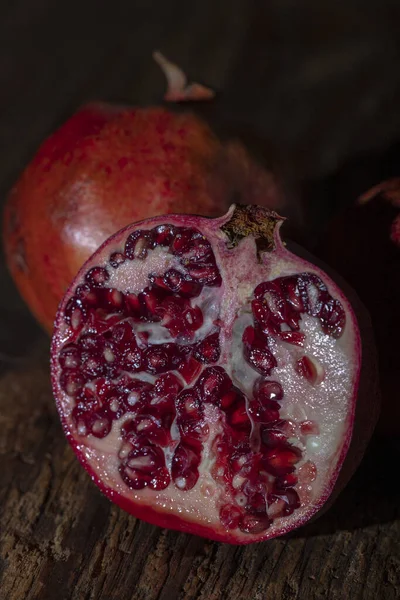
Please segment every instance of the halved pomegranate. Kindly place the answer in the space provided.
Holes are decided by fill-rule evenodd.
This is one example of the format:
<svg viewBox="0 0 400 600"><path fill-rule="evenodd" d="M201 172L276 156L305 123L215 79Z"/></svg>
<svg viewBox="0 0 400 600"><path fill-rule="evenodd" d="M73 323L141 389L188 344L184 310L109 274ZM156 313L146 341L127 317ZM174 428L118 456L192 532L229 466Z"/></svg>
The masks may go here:
<svg viewBox="0 0 400 600"><path fill-rule="evenodd" d="M349 446L353 426L361 362L360 334L353 310L343 293L321 269L288 251L279 238L280 217L270 210L253 206L232 206L224 218L210 219L186 215L163 216L133 224L109 238L82 268L59 308L52 345L52 376L54 393L66 435L78 457L95 482L110 499L139 518L158 525L241 545L278 536L308 521L322 506L331 494Z"/></svg>

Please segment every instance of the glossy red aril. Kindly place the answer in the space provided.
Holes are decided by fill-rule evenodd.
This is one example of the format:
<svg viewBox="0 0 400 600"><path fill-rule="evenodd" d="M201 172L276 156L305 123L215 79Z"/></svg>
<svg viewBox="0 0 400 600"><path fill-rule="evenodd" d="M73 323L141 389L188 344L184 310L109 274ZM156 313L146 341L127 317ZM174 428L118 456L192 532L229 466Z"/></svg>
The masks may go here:
<svg viewBox="0 0 400 600"><path fill-rule="evenodd" d="M44 142L10 193L5 209L3 234L7 264L21 294L34 314L46 329L51 333L57 308L70 282L84 262L108 237L131 222L162 214L186 213L216 216L225 212L234 197L245 203L262 203L276 209L284 202L274 177L255 163L241 144L230 141L224 142L217 138L208 125L194 114L172 112L160 107L136 108L97 103L84 106ZM109 265L116 267L134 254L146 253L146 236L131 239L125 253L117 249L109 258ZM165 286L183 286L189 295L193 294L184 280L180 282L171 273L166 276ZM197 267L194 263L191 267L193 273Z"/></svg>
<svg viewBox="0 0 400 600"><path fill-rule="evenodd" d="M348 299L323 271L288 251L279 239L280 216L256 206L233 206L223 218L209 219L185 215L156 217L130 226L114 235L88 260L72 284L59 309L52 346L52 375L54 392L64 429L79 459L105 494L137 517L159 525L238 544L264 540L284 533L308 521L329 498L349 447L357 397L361 359L359 329Z"/></svg>

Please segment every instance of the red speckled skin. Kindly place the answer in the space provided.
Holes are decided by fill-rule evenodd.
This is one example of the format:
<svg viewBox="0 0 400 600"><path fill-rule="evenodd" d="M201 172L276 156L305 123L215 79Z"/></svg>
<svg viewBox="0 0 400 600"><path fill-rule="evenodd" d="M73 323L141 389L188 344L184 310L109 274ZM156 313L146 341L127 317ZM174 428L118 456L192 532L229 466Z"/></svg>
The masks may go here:
<svg viewBox="0 0 400 600"><path fill-rule="evenodd" d="M178 114L159 108L136 109L92 103L82 108L48 139L43 144L11 192L5 211L4 235L7 263L21 294L41 324L50 332L58 305L70 282L83 263L110 235L132 222L160 214L187 213L215 216L223 214L234 197L244 202L259 203L262 195L264 204L275 207L277 191L271 175L255 165L241 146L235 143L221 144L205 123L190 113Z"/></svg>

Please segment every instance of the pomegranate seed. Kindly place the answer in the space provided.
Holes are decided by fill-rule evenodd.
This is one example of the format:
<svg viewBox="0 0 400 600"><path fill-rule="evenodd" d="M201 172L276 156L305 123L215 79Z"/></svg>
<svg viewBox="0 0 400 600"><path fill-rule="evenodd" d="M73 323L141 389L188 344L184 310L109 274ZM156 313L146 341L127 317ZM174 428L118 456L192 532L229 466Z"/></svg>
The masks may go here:
<svg viewBox="0 0 400 600"><path fill-rule="evenodd" d="M76 370L66 370L62 372L60 378L60 385L63 390L70 396L75 396L82 388L85 382L84 378L80 372Z"/></svg>
<svg viewBox="0 0 400 600"><path fill-rule="evenodd" d="M261 438L264 444L269 448L283 447L287 445L287 437L279 425L279 423L283 423L283 421L272 422L268 427L263 426L261 429Z"/></svg>
<svg viewBox="0 0 400 600"><path fill-rule="evenodd" d="M125 483L132 489L139 490L148 487L154 490L162 490L168 487L170 480L169 474L166 468L160 468L154 473L144 473L143 471L132 469L127 466L120 466L120 472L121 476Z"/></svg>
<svg viewBox="0 0 400 600"><path fill-rule="evenodd" d="M243 475L248 475L252 467L251 453L250 448L244 449L243 448L243 453L234 452L232 455L232 448L229 449L231 455L230 462L230 467L233 473Z"/></svg>
<svg viewBox="0 0 400 600"><path fill-rule="evenodd" d="M105 268L99 267L94 267L88 271L85 276L85 279L88 284L94 287L102 287L103 285L110 277L108 272Z"/></svg>
<svg viewBox="0 0 400 600"><path fill-rule="evenodd" d="M111 254L109 259L109 263L112 267L116 269L122 264L125 262L125 257L123 253L119 252L115 252Z"/></svg>
<svg viewBox="0 0 400 600"><path fill-rule="evenodd" d="M163 276L160 276L153 273L152 273L148 275L149 281L154 285L164 290L169 290L169 288L165 285Z"/></svg>
<svg viewBox="0 0 400 600"><path fill-rule="evenodd" d="M149 383L144 381L132 379L129 378L127 382L121 381L118 382L117 390L126 395L126 401L130 408L133 406L137 409L147 407L150 403L152 394L154 387Z"/></svg>
<svg viewBox="0 0 400 600"><path fill-rule="evenodd" d="M118 290L114 288L108 288L103 290L102 291L102 304L108 308L112 310L119 311L123 309L124 305L124 301L125 297L123 293Z"/></svg>
<svg viewBox="0 0 400 600"><path fill-rule="evenodd" d="M222 396L220 401L221 405L221 408L225 411L226 411L231 407L233 403L236 399L237 398L237 394L235 389L233 389L223 395Z"/></svg>
<svg viewBox="0 0 400 600"><path fill-rule="evenodd" d="M250 402L250 413L253 419L256 421L264 423L274 422L279 420L279 404L273 401L261 403L257 401Z"/></svg>
<svg viewBox="0 0 400 600"><path fill-rule="evenodd" d="M113 328L112 333L112 338L115 342L120 350L121 351L127 349L134 339L134 331L130 322L125 321L120 323L119 323Z"/></svg>
<svg viewBox="0 0 400 600"><path fill-rule="evenodd" d="M269 326L271 321L271 312L266 304L258 300L253 300L251 305L254 318L257 323L259 323L262 329Z"/></svg>
<svg viewBox="0 0 400 600"><path fill-rule="evenodd" d="M277 366L277 363L275 358L267 346L266 342L256 335L254 329L251 327L247 327L243 334L243 344L244 342L243 354L246 361L258 372L263 375L269 375L273 368Z"/></svg>
<svg viewBox="0 0 400 600"><path fill-rule="evenodd" d="M290 473L280 477L275 478L275 489L279 491L285 490L288 488L294 487L298 483L298 479L296 475L292 473Z"/></svg>
<svg viewBox="0 0 400 600"><path fill-rule="evenodd" d="M230 406L227 412L227 420L228 424L235 428L241 428L243 427L248 428L251 426L248 415L246 409L246 403L245 398L240 391L237 391L237 398L233 405Z"/></svg>
<svg viewBox="0 0 400 600"><path fill-rule="evenodd" d="M111 393L115 393L115 389L108 380L104 377L97 379L95 383L95 392L98 396L100 400L102 400L107 397ZM91 395L93 392L87 388L84 389L85 393L90 392Z"/></svg>
<svg viewBox="0 0 400 600"><path fill-rule="evenodd" d="M161 316L157 313L161 302L163 299L164 295L160 290L156 290L148 287L138 294L138 298L141 309L141 314L145 319L153 322L161 320Z"/></svg>
<svg viewBox="0 0 400 600"><path fill-rule="evenodd" d="M180 443L175 450L172 460L171 469L171 474L175 485L178 489L187 491L193 488L197 481L199 476L198 467L199 466L201 457L193 449L186 445Z"/></svg>
<svg viewBox="0 0 400 600"><path fill-rule="evenodd" d="M301 278L297 277L285 277L280 279L280 286L284 293L285 297L292 307L295 310L301 313L307 312L308 304L308 300L306 291Z"/></svg>
<svg viewBox="0 0 400 600"><path fill-rule="evenodd" d="M85 435L92 434L93 436L101 439L107 436L111 430L112 420L107 407L101 407L100 404L96 398L93 395L91 398L87 397L86 402L79 402L74 408L72 412L72 416L77 428L79 435Z"/></svg>
<svg viewBox="0 0 400 600"><path fill-rule="evenodd" d="M258 284L254 291L254 297L256 300L263 301L265 292L269 290L270 286L269 282L263 282L259 284Z"/></svg>
<svg viewBox="0 0 400 600"><path fill-rule="evenodd" d="M163 299L158 310L159 314L163 317L163 324L168 323L168 319L171 319L176 317L180 317L184 310L191 306L189 301L178 296L168 296L164 299Z"/></svg>
<svg viewBox="0 0 400 600"><path fill-rule="evenodd" d="M103 416L99 416L99 418L95 418L95 415L92 414L91 422L92 420L90 431L94 436L98 438L102 438L106 437L109 433L111 429L111 421Z"/></svg>
<svg viewBox="0 0 400 600"><path fill-rule="evenodd" d="M139 490L145 488L150 482L152 478L150 474L146 474L140 471L137 471L128 467L124 465L120 465L119 470L121 477L128 487L135 490Z"/></svg>
<svg viewBox="0 0 400 600"><path fill-rule="evenodd" d="M308 421L302 421L300 424L300 430L302 435L319 435L320 433L318 423L314 422L316 421L306 420Z"/></svg>
<svg viewBox="0 0 400 600"><path fill-rule="evenodd" d="M176 396L182 389L183 387L181 383L176 376L171 373L166 374L162 375L156 380L154 387L154 394L161 397L165 396L168 394Z"/></svg>
<svg viewBox="0 0 400 600"><path fill-rule="evenodd" d="M81 351L100 352L102 351L102 343L103 343L101 338L95 335L91 334L82 334L79 339L78 343Z"/></svg>
<svg viewBox="0 0 400 600"><path fill-rule="evenodd" d="M149 483L149 487L154 490L162 490L168 487L170 483L171 479L170 475L166 467L157 470L151 479Z"/></svg>
<svg viewBox="0 0 400 600"><path fill-rule="evenodd" d="M64 318L66 323L71 326L74 331L78 331L84 324L87 319L87 314L81 300L76 297L72 297L68 302L65 308L64 313Z"/></svg>
<svg viewBox="0 0 400 600"><path fill-rule="evenodd" d="M59 363L62 369L74 369L78 367L80 363L80 351L77 345L72 343L64 346L61 351L59 355Z"/></svg>
<svg viewBox="0 0 400 600"><path fill-rule="evenodd" d="M139 447L134 447L124 459L120 466L120 473L122 478L128 486L134 489L142 489L145 487L149 487L153 489L164 489L170 484L170 478L165 466L165 460L163 451L155 445L150 444L145 444L145 440L138 438L137 443Z"/></svg>
<svg viewBox="0 0 400 600"><path fill-rule="evenodd" d="M198 232L193 234L192 241L190 248L184 253L185 255L184 259L185 263L190 262L190 264L203 263L207 263L214 260L214 256L209 243L204 236L203 236Z"/></svg>
<svg viewBox="0 0 400 600"><path fill-rule="evenodd" d="M308 273L301 276L306 288L307 295L308 299L308 308L307 313L313 316L319 316L323 303L324 299L329 297L326 286L319 277L312 273Z"/></svg>
<svg viewBox="0 0 400 600"><path fill-rule="evenodd" d="M273 505L274 502L278 502L281 506L280 515L274 515L277 516L288 516L293 513L295 509L299 508L301 504L299 497L296 491L291 488L289 488L279 494L271 494L269 498L269 504Z"/></svg>
<svg viewBox="0 0 400 600"><path fill-rule="evenodd" d="M85 353L82 359L82 370L89 380L100 376L105 374L105 366L102 360L96 355Z"/></svg>
<svg viewBox="0 0 400 600"><path fill-rule="evenodd" d="M228 529L236 529L239 525L240 519L242 515L242 511L237 507L231 504L226 504L220 508L219 515L222 525Z"/></svg>
<svg viewBox="0 0 400 600"><path fill-rule="evenodd" d="M222 279L216 266L213 263L212 265L200 266L193 266L188 268L188 272L191 277L199 283L208 286L220 287L222 283Z"/></svg>
<svg viewBox="0 0 400 600"><path fill-rule="evenodd" d="M346 317L342 306L338 300L331 298L326 302L324 303L319 313L323 332L335 338L339 338L342 334L345 326Z"/></svg>
<svg viewBox="0 0 400 600"><path fill-rule="evenodd" d="M303 356L302 358L298 360L295 364L295 369L298 374L306 378L311 384L315 384L319 377L318 371L316 366L314 362L307 356Z"/></svg>
<svg viewBox="0 0 400 600"><path fill-rule="evenodd" d="M170 252L176 255L180 256L189 250L192 244L194 230L182 228L178 228L175 237L172 242L170 246Z"/></svg>
<svg viewBox="0 0 400 600"><path fill-rule="evenodd" d="M178 345L171 343L149 346L143 355L143 361L144 369L150 373L155 374L160 374L178 367L183 359L183 355L178 351Z"/></svg>
<svg viewBox="0 0 400 600"><path fill-rule="evenodd" d="M190 388L192 389L187 389L180 393L176 400L176 407L179 417L185 419L189 419L198 421L203 417L203 412L201 406L201 402L196 388Z"/></svg>
<svg viewBox="0 0 400 600"><path fill-rule="evenodd" d="M190 356L178 365L178 370L181 375L187 384L191 384L197 377L201 371L202 367L200 363Z"/></svg>
<svg viewBox="0 0 400 600"><path fill-rule="evenodd" d="M128 372L137 372L142 370L143 366L143 358L142 353L139 348L132 344L131 349L125 352L120 362L121 369L125 370Z"/></svg>
<svg viewBox="0 0 400 600"><path fill-rule="evenodd" d="M123 399L116 396L113 396L109 398L108 403L109 409L113 418L118 419L125 413L125 409Z"/></svg>
<svg viewBox="0 0 400 600"><path fill-rule="evenodd" d="M124 252L126 257L131 260L135 259L144 260L147 256L148 250L154 248L154 242L153 233L150 231L143 231L139 230L131 234L126 240Z"/></svg>
<svg viewBox="0 0 400 600"><path fill-rule="evenodd" d="M246 533L250 533L254 534L261 533L269 528L272 522L267 515L263 516L256 516L247 514L242 517L239 524L240 530Z"/></svg>
<svg viewBox="0 0 400 600"><path fill-rule="evenodd" d="M298 470L298 479L301 484L309 484L316 480L317 474L317 468L314 462L307 460Z"/></svg>
<svg viewBox="0 0 400 600"><path fill-rule="evenodd" d="M199 385L201 396L204 402L209 402L213 404L219 405L222 399L231 388L232 384L231 380L222 367L217 366L207 368L204 370L199 380ZM233 392L233 399L236 399L236 392ZM226 409L226 406L222 407Z"/></svg>
<svg viewBox="0 0 400 600"><path fill-rule="evenodd" d="M141 315L141 305L139 300L136 294L130 293L129 293L125 295L125 299L126 307L128 311L128 314L137 319L139 319Z"/></svg>
<svg viewBox="0 0 400 600"><path fill-rule="evenodd" d="M175 269L170 269L165 272L163 278L163 282L166 288L173 292L179 292L181 288L183 281L184 275Z"/></svg>
<svg viewBox="0 0 400 600"><path fill-rule="evenodd" d="M77 298L79 298L86 307L94 307L98 305L99 301L98 294L98 290L92 288L87 284L82 284L76 288L75 294Z"/></svg>
<svg viewBox="0 0 400 600"><path fill-rule="evenodd" d="M183 280L179 291L180 295L186 298L193 298L199 296L203 286L197 281L194 281L188 277Z"/></svg>
<svg viewBox="0 0 400 600"><path fill-rule="evenodd" d="M251 492L247 495L247 503L245 507L246 511L251 514L257 516L261 516L259 515L266 516L266 508L267 504L265 490L262 488L261 492L257 491ZM246 493L244 489L244 493Z"/></svg>
<svg viewBox="0 0 400 600"><path fill-rule="evenodd" d="M304 346L305 336L303 333L296 331L281 331L276 334L278 338L284 342L296 345L302 347Z"/></svg>
<svg viewBox="0 0 400 600"><path fill-rule="evenodd" d="M209 435L209 428L208 424L203 421L205 420L191 420L193 419L186 420L179 417L178 424L182 443L183 442L189 446L192 446L194 442L202 442L206 441Z"/></svg>
<svg viewBox="0 0 400 600"><path fill-rule="evenodd" d="M275 400L279 401L283 399L283 391L282 387L278 382L264 379L265 378L259 378L255 383L253 387L253 391L254 397L262 403L272 401L270 400Z"/></svg>
<svg viewBox="0 0 400 600"><path fill-rule="evenodd" d="M175 235L175 230L174 226L170 225L160 225L152 230L155 244L161 246L169 246L171 243Z"/></svg>
<svg viewBox="0 0 400 600"><path fill-rule="evenodd" d="M298 463L301 459L302 455L300 450L293 446L289 446L285 448L268 449L264 454L264 464L267 471L273 475L285 475L289 473L294 469L294 465Z"/></svg>
<svg viewBox="0 0 400 600"><path fill-rule="evenodd" d="M219 360L220 356L219 331L208 336L203 340L194 346L194 357L203 363L208 364L217 362Z"/></svg>
<svg viewBox="0 0 400 600"><path fill-rule="evenodd" d="M198 306L194 306L186 309L183 314L184 321L186 326L189 331L195 331L199 329L203 324L204 318L203 320L203 315L201 310Z"/></svg>
<svg viewBox="0 0 400 600"><path fill-rule="evenodd" d="M285 298L284 300L278 281L269 281L258 285L255 290L254 293L256 300L262 300L268 309L269 311L269 320L277 324L283 323L286 321Z"/></svg>
<svg viewBox="0 0 400 600"><path fill-rule="evenodd" d="M144 473L152 473L159 467L159 463L163 463L163 454L157 452L155 447L146 446L139 449L133 449L129 454L126 463L131 469L142 471Z"/></svg>
<svg viewBox="0 0 400 600"><path fill-rule="evenodd" d="M162 316L162 324L170 333L174 337L182 336L191 338L196 330L200 328L203 323L203 316L201 310L198 306L191 307L189 301L185 299L177 297L167 297L161 304L157 310L158 314Z"/></svg>

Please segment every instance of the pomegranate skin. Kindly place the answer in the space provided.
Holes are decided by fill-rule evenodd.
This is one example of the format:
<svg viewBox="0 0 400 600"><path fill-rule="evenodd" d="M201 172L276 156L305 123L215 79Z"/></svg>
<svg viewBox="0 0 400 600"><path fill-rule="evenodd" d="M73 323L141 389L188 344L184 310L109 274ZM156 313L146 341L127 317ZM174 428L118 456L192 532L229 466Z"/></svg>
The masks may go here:
<svg viewBox="0 0 400 600"><path fill-rule="evenodd" d="M10 193L4 216L4 239L7 264L19 291L35 316L47 331L51 332L58 304L71 280L84 262L109 236L129 223L160 214L186 213L216 216L224 213L234 196L246 203L264 202L274 208L277 202L277 189L271 175L265 172L251 161L243 147L236 143L222 144L202 120L190 113L178 114L159 107L133 108L97 103L84 106L44 142Z"/></svg>
<svg viewBox="0 0 400 600"><path fill-rule="evenodd" d="M335 293L346 308L347 317L351 323L355 321L353 310L357 315L359 334L355 335L353 359L356 365L354 375L356 382L351 397L346 420L347 425L337 449L335 465L330 474L329 480L325 481L320 495L312 500L299 517L282 524L279 530L244 536L214 523L208 525L195 519L188 519L184 513L182 519L176 510L164 514L160 502L141 502L133 495L129 496L120 485L109 485L113 480L112 473L104 471L101 477L102 469L95 468L90 464L91 454L71 427L71 420L60 387L58 353L62 345L68 342L64 326L65 310L74 290L75 284L81 282L89 268L100 264L111 252L116 250L132 229L142 228L147 229L167 222L185 227L198 226L207 235L225 224L226 216L213 222L188 216L172 216L167 219L163 217L142 222L118 232L103 245L81 270L60 306L52 348L52 377L55 396L65 433L78 458L95 483L109 499L131 514L152 524L198 535L219 541L235 544L247 544L285 534L304 524L327 508L346 484L360 461L375 424L379 405L378 398L374 344L369 318L355 294L340 279L339 284L346 298L334 284L335 275L328 270L331 279L321 271L326 268L310 255L296 245L281 246L276 233L277 253L285 260L295 260L297 267L320 275L329 285L335 287ZM223 263L216 261L221 269Z"/></svg>

